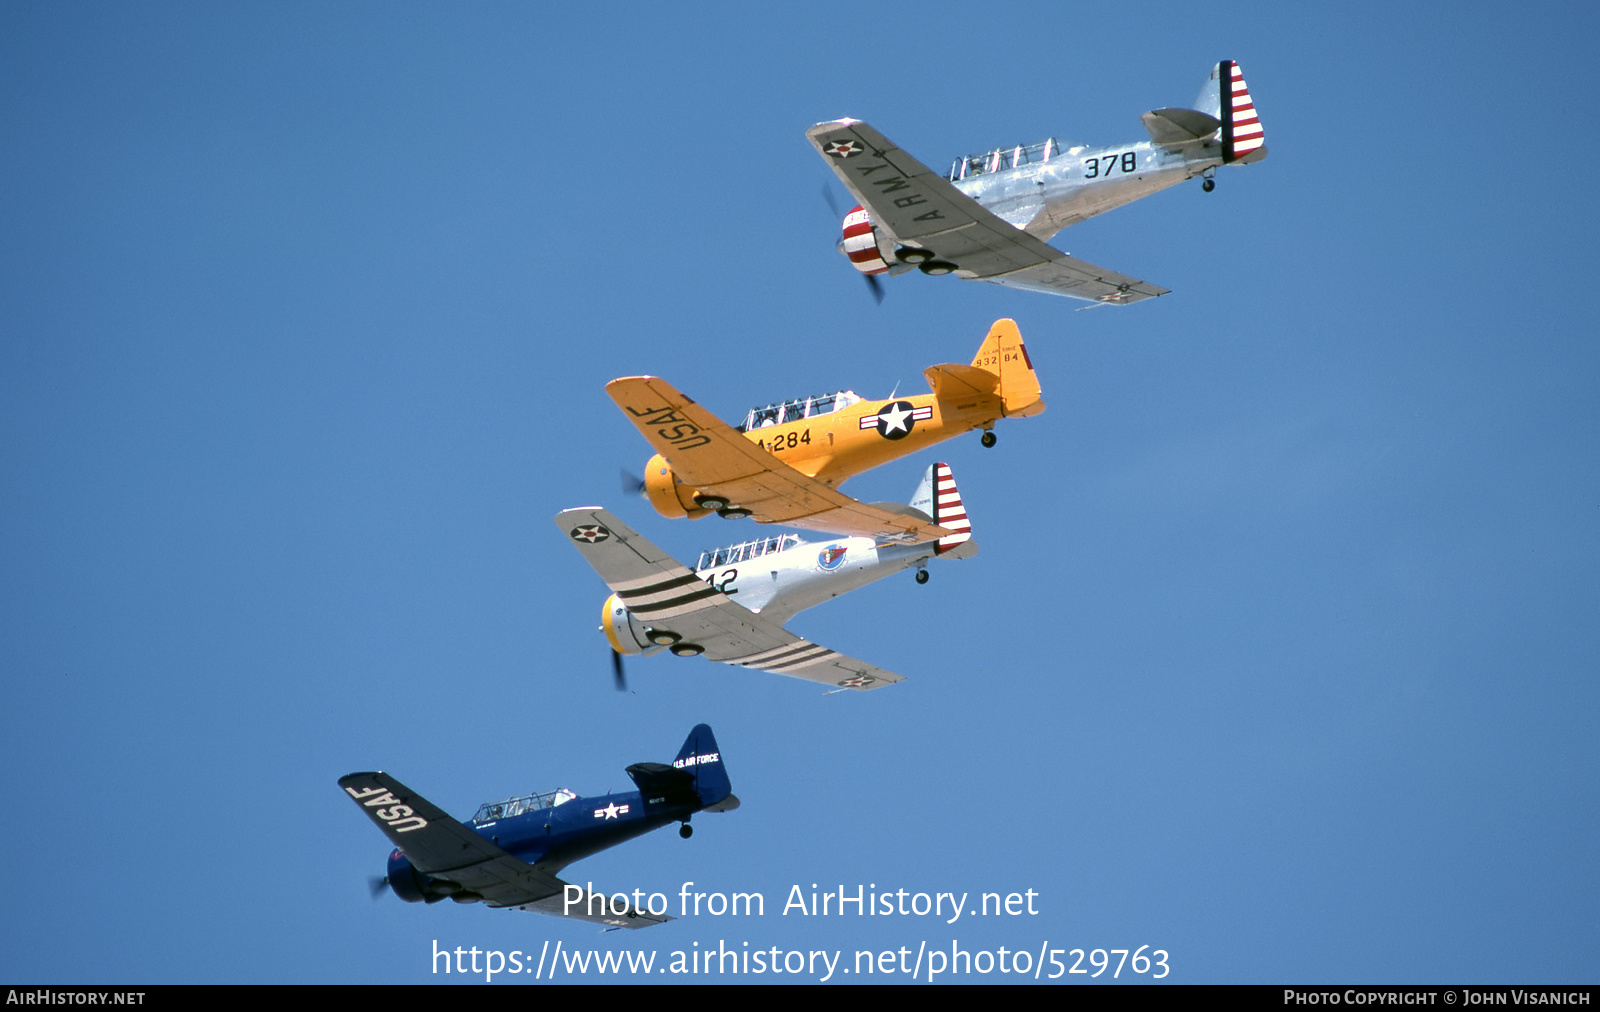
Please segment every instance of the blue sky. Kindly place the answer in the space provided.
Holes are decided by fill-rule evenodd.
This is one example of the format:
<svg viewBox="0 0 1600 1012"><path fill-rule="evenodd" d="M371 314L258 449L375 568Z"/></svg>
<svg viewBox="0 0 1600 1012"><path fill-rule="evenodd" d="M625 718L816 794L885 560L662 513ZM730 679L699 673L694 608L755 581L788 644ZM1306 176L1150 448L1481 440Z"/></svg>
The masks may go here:
<svg viewBox="0 0 1600 1012"><path fill-rule="evenodd" d="M1181 982L1593 982L1597 976L1597 374L1592 302L1595 139L1570 110L1595 90L1595 14L1580 4L1522 12L1268 5L1010 6L1003 17L966 5L559 9L519 5L107 5L11 3L0 14L0 233L0 475L1 780L9 886L0 902L0 977L37 982L429 981L429 946L689 949L695 943L802 949L1164 948ZM925 365L968 361L994 318L1016 318L1043 380L1046 414L1003 424L993 451L966 437L945 446L983 550L916 587L907 573L798 617L796 632L908 676L879 693L822 696L810 683L662 657L634 661L630 695L613 693L597 620L604 587L550 524L561 508L601 503L679 557L754 535L749 524L669 522L618 489L647 447L602 391L614 375L660 373L728 419L761 402L847 387L872 398L920 388ZM1189 102L1218 58L1241 62L1272 156L1073 227L1055 245L1173 292L1118 310L946 279L892 278L878 307L841 256L806 126L845 115L866 119L925 162L1050 135L1096 144L1141 139L1140 112ZM545 917L366 898L388 846L334 785L345 772L383 768L463 818L481 801L564 785L588 794L626 787L625 764L669 758L696 721L714 726L743 808L585 860L566 876L612 889L761 891L764 918L690 918L624 937ZM1038 894L1039 915L942 921L780 915L791 885ZM930 456L880 468L847 487L865 500L907 497Z"/></svg>

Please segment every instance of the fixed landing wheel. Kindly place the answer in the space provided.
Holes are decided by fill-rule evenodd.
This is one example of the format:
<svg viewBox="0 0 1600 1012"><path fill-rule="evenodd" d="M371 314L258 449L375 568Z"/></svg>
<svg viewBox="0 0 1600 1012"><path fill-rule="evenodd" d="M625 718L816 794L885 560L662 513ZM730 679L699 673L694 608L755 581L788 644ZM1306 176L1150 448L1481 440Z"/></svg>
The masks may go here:
<svg viewBox="0 0 1600 1012"><path fill-rule="evenodd" d="M729 507L730 503L726 498L713 495L698 495L694 497L694 502L701 508L714 511L720 511Z"/></svg>
<svg viewBox="0 0 1600 1012"><path fill-rule="evenodd" d="M938 260L927 260L919 265L919 269L925 274L931 276L938 276L948 274L956 270L958 265Z"/></svg>
<svg viewBox="0 0 1600 1012"><path fill-rule="evenodd" d="M685 823L680 826L679 834L682 839L689 839L693 833L693 828L687 823Z"/></svg>
<svg viewBox="0 0 1600 1012"><path fill-rule="evenodd" d="M1210 178L1205 178L1202 183L1202 187L1203 191L1208 193L1213 191L1215 188L1215 180Z"/></svg>
<svg viewBox="0 0 1600 1012"><path fill-rule="evenodd" d="M928 572L924 569L918 569L915 575L915 581L919 584L926 584L930 578Z"/></svg>
<svg viewBox="0 0 1600 1012"><path fill-rule="evenodd" d="M742 507L729 506L718 510L718 515L723 518L728 519L741 519L753 515L753 511Z"/></svg>
<svg viewBox="0 0 1600 1012"><path fill-rule="evenodd" d="M674 644L669 648L671 653L680 657L689 657L696 656L704 652L704 648L700 645L689 643L679 642Z"/></svg>
<svg viewBox="0 0 1600 1012"><path fill-rule="evenodd" d="M997 436L992 432L984 432L980 440L982 446L986 448L991 448L995 446L997 442Z"/></svg>

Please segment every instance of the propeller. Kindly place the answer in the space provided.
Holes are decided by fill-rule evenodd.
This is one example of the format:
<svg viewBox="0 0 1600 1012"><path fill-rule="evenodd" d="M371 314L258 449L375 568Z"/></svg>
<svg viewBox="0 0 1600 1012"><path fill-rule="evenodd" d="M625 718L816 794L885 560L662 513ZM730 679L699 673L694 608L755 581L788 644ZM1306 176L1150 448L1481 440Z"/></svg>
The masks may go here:
<svg viewBox="0 0 1600 1012"><path fill-rule="evenodd" d="M823 198L832 212L836 221L842 221L847 212L840 209L835 197L833 187L828 183L824 183L821 188ZM876 275L862 274L866 282L875 303L881 305L885 294L880 280Z"/></svg>
<svg viewBox="0 0 1600 1012"><path fill-rule="evenodd" d="M646 494L646 486L643 478L634 475L625 469L620 470L622 489L623 493L629 495L638 495L642 496Z"/></svg>
<svg viewBox="0 0 1600 1012"><path fill-rule="evenodd" d="M623 654L613 649L611 650L614 681L614 686L618 692L627 692L627 685L624 670Z"/></svg>
<svg viewBox="0 0 1600 1012"><path fill-rule="evenodd" d="M368 886L372 901L377 901L388 888L388 881L387 877L370 876L368 879Z"/></svg>

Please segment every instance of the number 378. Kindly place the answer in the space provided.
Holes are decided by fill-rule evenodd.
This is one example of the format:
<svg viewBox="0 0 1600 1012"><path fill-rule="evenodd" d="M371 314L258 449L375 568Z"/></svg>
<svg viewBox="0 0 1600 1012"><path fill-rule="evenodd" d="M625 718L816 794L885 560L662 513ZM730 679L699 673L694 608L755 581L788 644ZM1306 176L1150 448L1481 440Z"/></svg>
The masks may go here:
<svg viewBox="0 0 1600 1012"><path fill-rule="evenodd" d="M1085 159L1083 163L1086 167L1085 178L1092 179L1108 176L1116 172L1131 173L1137 169L1136 151L1128 151L1121 153Z"/></svg>

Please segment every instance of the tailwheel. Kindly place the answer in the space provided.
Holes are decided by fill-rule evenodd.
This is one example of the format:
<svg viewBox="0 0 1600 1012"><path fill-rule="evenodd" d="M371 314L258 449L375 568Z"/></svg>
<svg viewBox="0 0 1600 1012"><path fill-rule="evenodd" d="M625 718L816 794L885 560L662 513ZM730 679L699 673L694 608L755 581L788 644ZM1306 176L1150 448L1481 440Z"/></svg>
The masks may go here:
<svg viewBox="0 0 1600 1012"><path fill-rule="evenodd" d="M1208 193L1213 191L1215 188L1215 180L1211 178L1204 178L1202 184L1203 191Z"/></svg>
<svg viewBox="0 0 1600 1012"><path fill-rule="evenodd" d="M985 431L980 440L982 446L986 448L991 448L995 446L997 442L997 436L991 431Z"/></svg>
<svg viewBox="0 0 1600 1012"><path fill-rule="evenodd" d="M682 839L689 839L693 833L692 827L686 822L680 826L679 834Z"/></svg>
<svg viewBox="0 0 1600 1012"><path fill-rule="evenodd" d="M928 571L924 569L920 569L916 571L915 578L916 583L920 585L927 583L930 577Z"/></svg>

